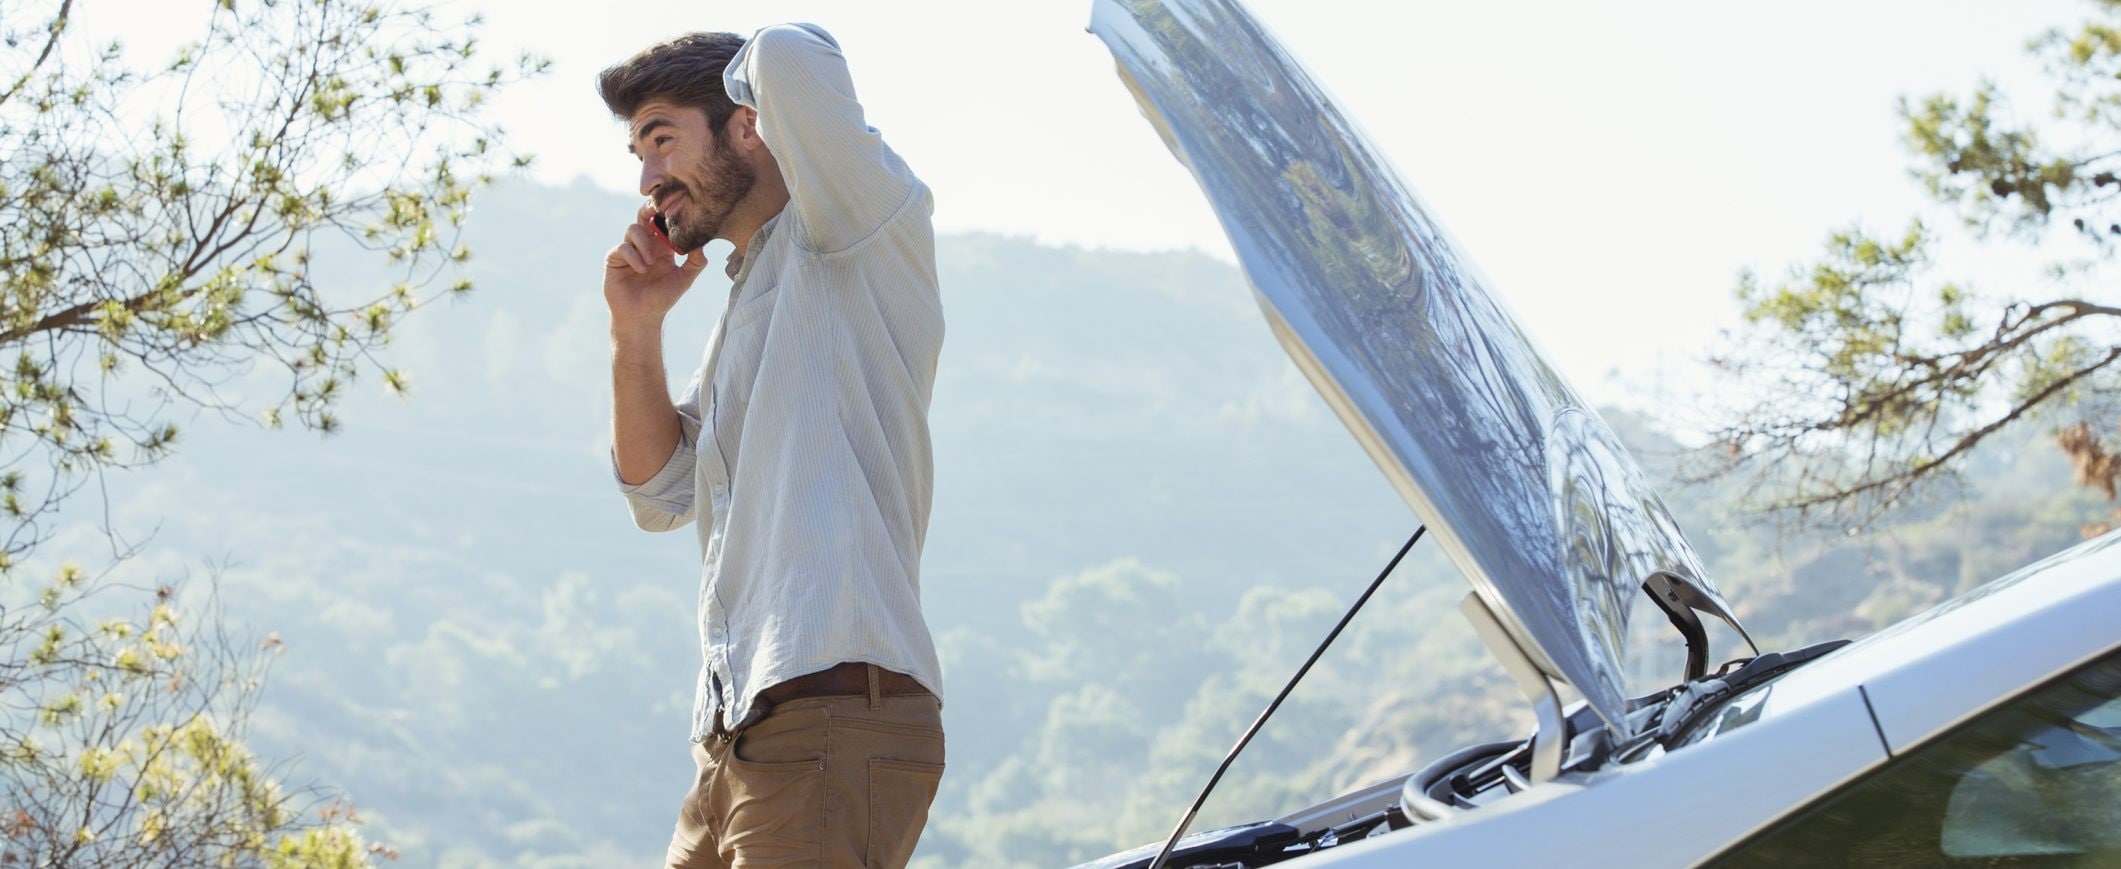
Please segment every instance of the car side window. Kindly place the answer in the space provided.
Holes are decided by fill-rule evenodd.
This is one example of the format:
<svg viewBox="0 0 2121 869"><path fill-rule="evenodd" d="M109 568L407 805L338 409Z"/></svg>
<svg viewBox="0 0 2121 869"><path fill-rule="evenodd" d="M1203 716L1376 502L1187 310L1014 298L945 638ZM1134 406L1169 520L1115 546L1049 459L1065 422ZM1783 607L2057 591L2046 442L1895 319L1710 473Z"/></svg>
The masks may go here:
<svg viewBox="0 0 2121 869"><path fill-rule="evenodd" d="M1718 859L1718 866L2121 866L2121 655L2117 653L2035 689L1918 748L1784 820Z"/></svg>

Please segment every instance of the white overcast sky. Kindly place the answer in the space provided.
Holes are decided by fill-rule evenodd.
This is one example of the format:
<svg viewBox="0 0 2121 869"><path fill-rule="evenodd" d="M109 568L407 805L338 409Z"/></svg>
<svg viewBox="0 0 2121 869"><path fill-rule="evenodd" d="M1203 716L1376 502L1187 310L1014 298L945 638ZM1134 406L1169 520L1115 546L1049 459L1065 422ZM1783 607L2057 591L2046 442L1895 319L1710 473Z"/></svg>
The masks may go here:
<svg viewBox="0 0 2121 869"><path fill-rule="evenodd" d="M1923 203L1898 143L1892 108L1896 95L1967 91L1986 74L2023 97L2023 113L2045 111L2046 91L2022 48L2029 36L2088 14L2083 0L1870 0L1866 2L1356 2L1352 0L1252 0L1249 6L1334 95L1462 242L1572 379L1596 400L1623 400L1621 382L1652 383L1685 370L1736 317L1729 292L1742 265L1773 271L1816 250L1827 230L1858 220L1878 229L1897 229ZM536 153L538 180L634 190L637 166L592 90L595 72L650 43L687 30L749 31L782 20L816 21L835 33L848 56L871 120L936 190L938 229L1022 234L1052 243L1135 249L1196 248L1229 259L1227 244L1197 188L1139 115L1100 42L1085 32L1088 1L907 0L757 0L747 3L598 4L453 0L442 8L485 13L484 43L498 54L530 49L554 61L549 75L509 91L493 107L516 148ZM161 34L197 32L169 0L94 0L76 5L86 28L150 45ZM631 215L582 215L584 232L616 231Z"/></svg>

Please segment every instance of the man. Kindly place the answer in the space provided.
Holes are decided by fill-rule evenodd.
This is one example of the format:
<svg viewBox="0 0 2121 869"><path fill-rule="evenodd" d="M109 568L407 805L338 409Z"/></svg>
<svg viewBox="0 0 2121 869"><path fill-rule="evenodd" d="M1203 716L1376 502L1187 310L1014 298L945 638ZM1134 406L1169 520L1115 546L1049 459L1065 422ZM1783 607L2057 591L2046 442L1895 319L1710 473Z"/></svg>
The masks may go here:
<svg viewBox="0 0 2121 869"><path fill-rule="evenodd" d="M838 45L814 25L782 25L755 34L695 33L648 49L599 75L599 95L628 126L629 148L642 161L641 192L650 198L605 261L604 294L612 316L615 472L640 528L660 532L695 523L704 555L698 613L703 654L691 731L697 775L683 805L668 856L670 866L904 865L913 849L943 770L939 664L919 607L919 560L931 502L932 464L926 418L943 330L933 251L931 194L865 121ZM683 399L672 405L662 363L662 320L707 264L701 247L715 238L732 242L730 298Z"/></svg>

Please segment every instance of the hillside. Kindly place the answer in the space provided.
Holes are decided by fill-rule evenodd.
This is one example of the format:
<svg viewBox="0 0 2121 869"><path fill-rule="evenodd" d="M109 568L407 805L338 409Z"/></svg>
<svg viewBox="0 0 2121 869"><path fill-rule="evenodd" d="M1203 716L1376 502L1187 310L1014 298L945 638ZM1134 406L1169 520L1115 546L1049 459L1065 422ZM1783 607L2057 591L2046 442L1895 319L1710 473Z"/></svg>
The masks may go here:
<svg viewBox="0 0 2121 869"><path fill-rule="evenodd" d="M261 753L300 757L295 776L342 787L408 867L644 865L659 855L691 772L684 742L697 649L692 618L698 556L691 534L647 535L632 528L605 461L609 405L599 261L635 203L591 188L514 185L485 195L470 226L472 296L408 320L392 357L414 375L410 401L361 383L338 436L267 431L200 418L176 460L111 484L120 526L158 529L132 576L216 578L231 618L255 635L273 630L287 643L253 726ZM1138 254L1053 248L1001 236L950 236L938 242L949 330L933 411L938 480L922 593L945 659L950 766L920 858L935 865L1055 865L1163 834L1221 753L1416 523L1272 341L1234 267L1195 253ZM2031 429L1969 468L1962 507L1942 502L1874 535L1848 541L1783 540L1770 525L1731 513L1728 491L1663 489L1722 585L1762 640L1780 645L1858 634L2067 544L2108 506L2068 486L2066 466ZM1526 725L1499 668L1487 661L1454 610L1463 588L1437 549L1420 547L1211 801L1202 826L1260 816ZM666 342L675 379L696 359L728 283L714 267L676 311ZM1657 469L1684 452L1648 418L1611 420ZM99 532L83 517L47 550L95 552Z"/></svg>

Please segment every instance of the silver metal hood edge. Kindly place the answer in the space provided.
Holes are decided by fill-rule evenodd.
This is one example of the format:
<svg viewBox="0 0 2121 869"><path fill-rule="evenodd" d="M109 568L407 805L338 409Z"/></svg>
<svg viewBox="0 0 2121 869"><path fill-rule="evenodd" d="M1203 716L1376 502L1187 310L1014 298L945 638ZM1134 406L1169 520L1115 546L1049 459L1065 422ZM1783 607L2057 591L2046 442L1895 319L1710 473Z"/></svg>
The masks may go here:
<svg viewBox="0 0 2121 869"><path fill-rule="evenodd" d="M1708 657L1699 612L1721 619L1746 636L1667 510L1612 431L1554 369L1448 233L1316 83L1237 0L1095 0L1090 30L1110 48L1123 81L1176 157L1191 171L1218 213L1273 334L1473 587L1466 614L1480 625L1477 607L1492 614L1496 636L1482 635L1537 703L1538 691L1519 670L1575 688L1617 739L1628 739L1623 641L1634 593L1647 592L1687 640L1691 678Z"/></svg>

